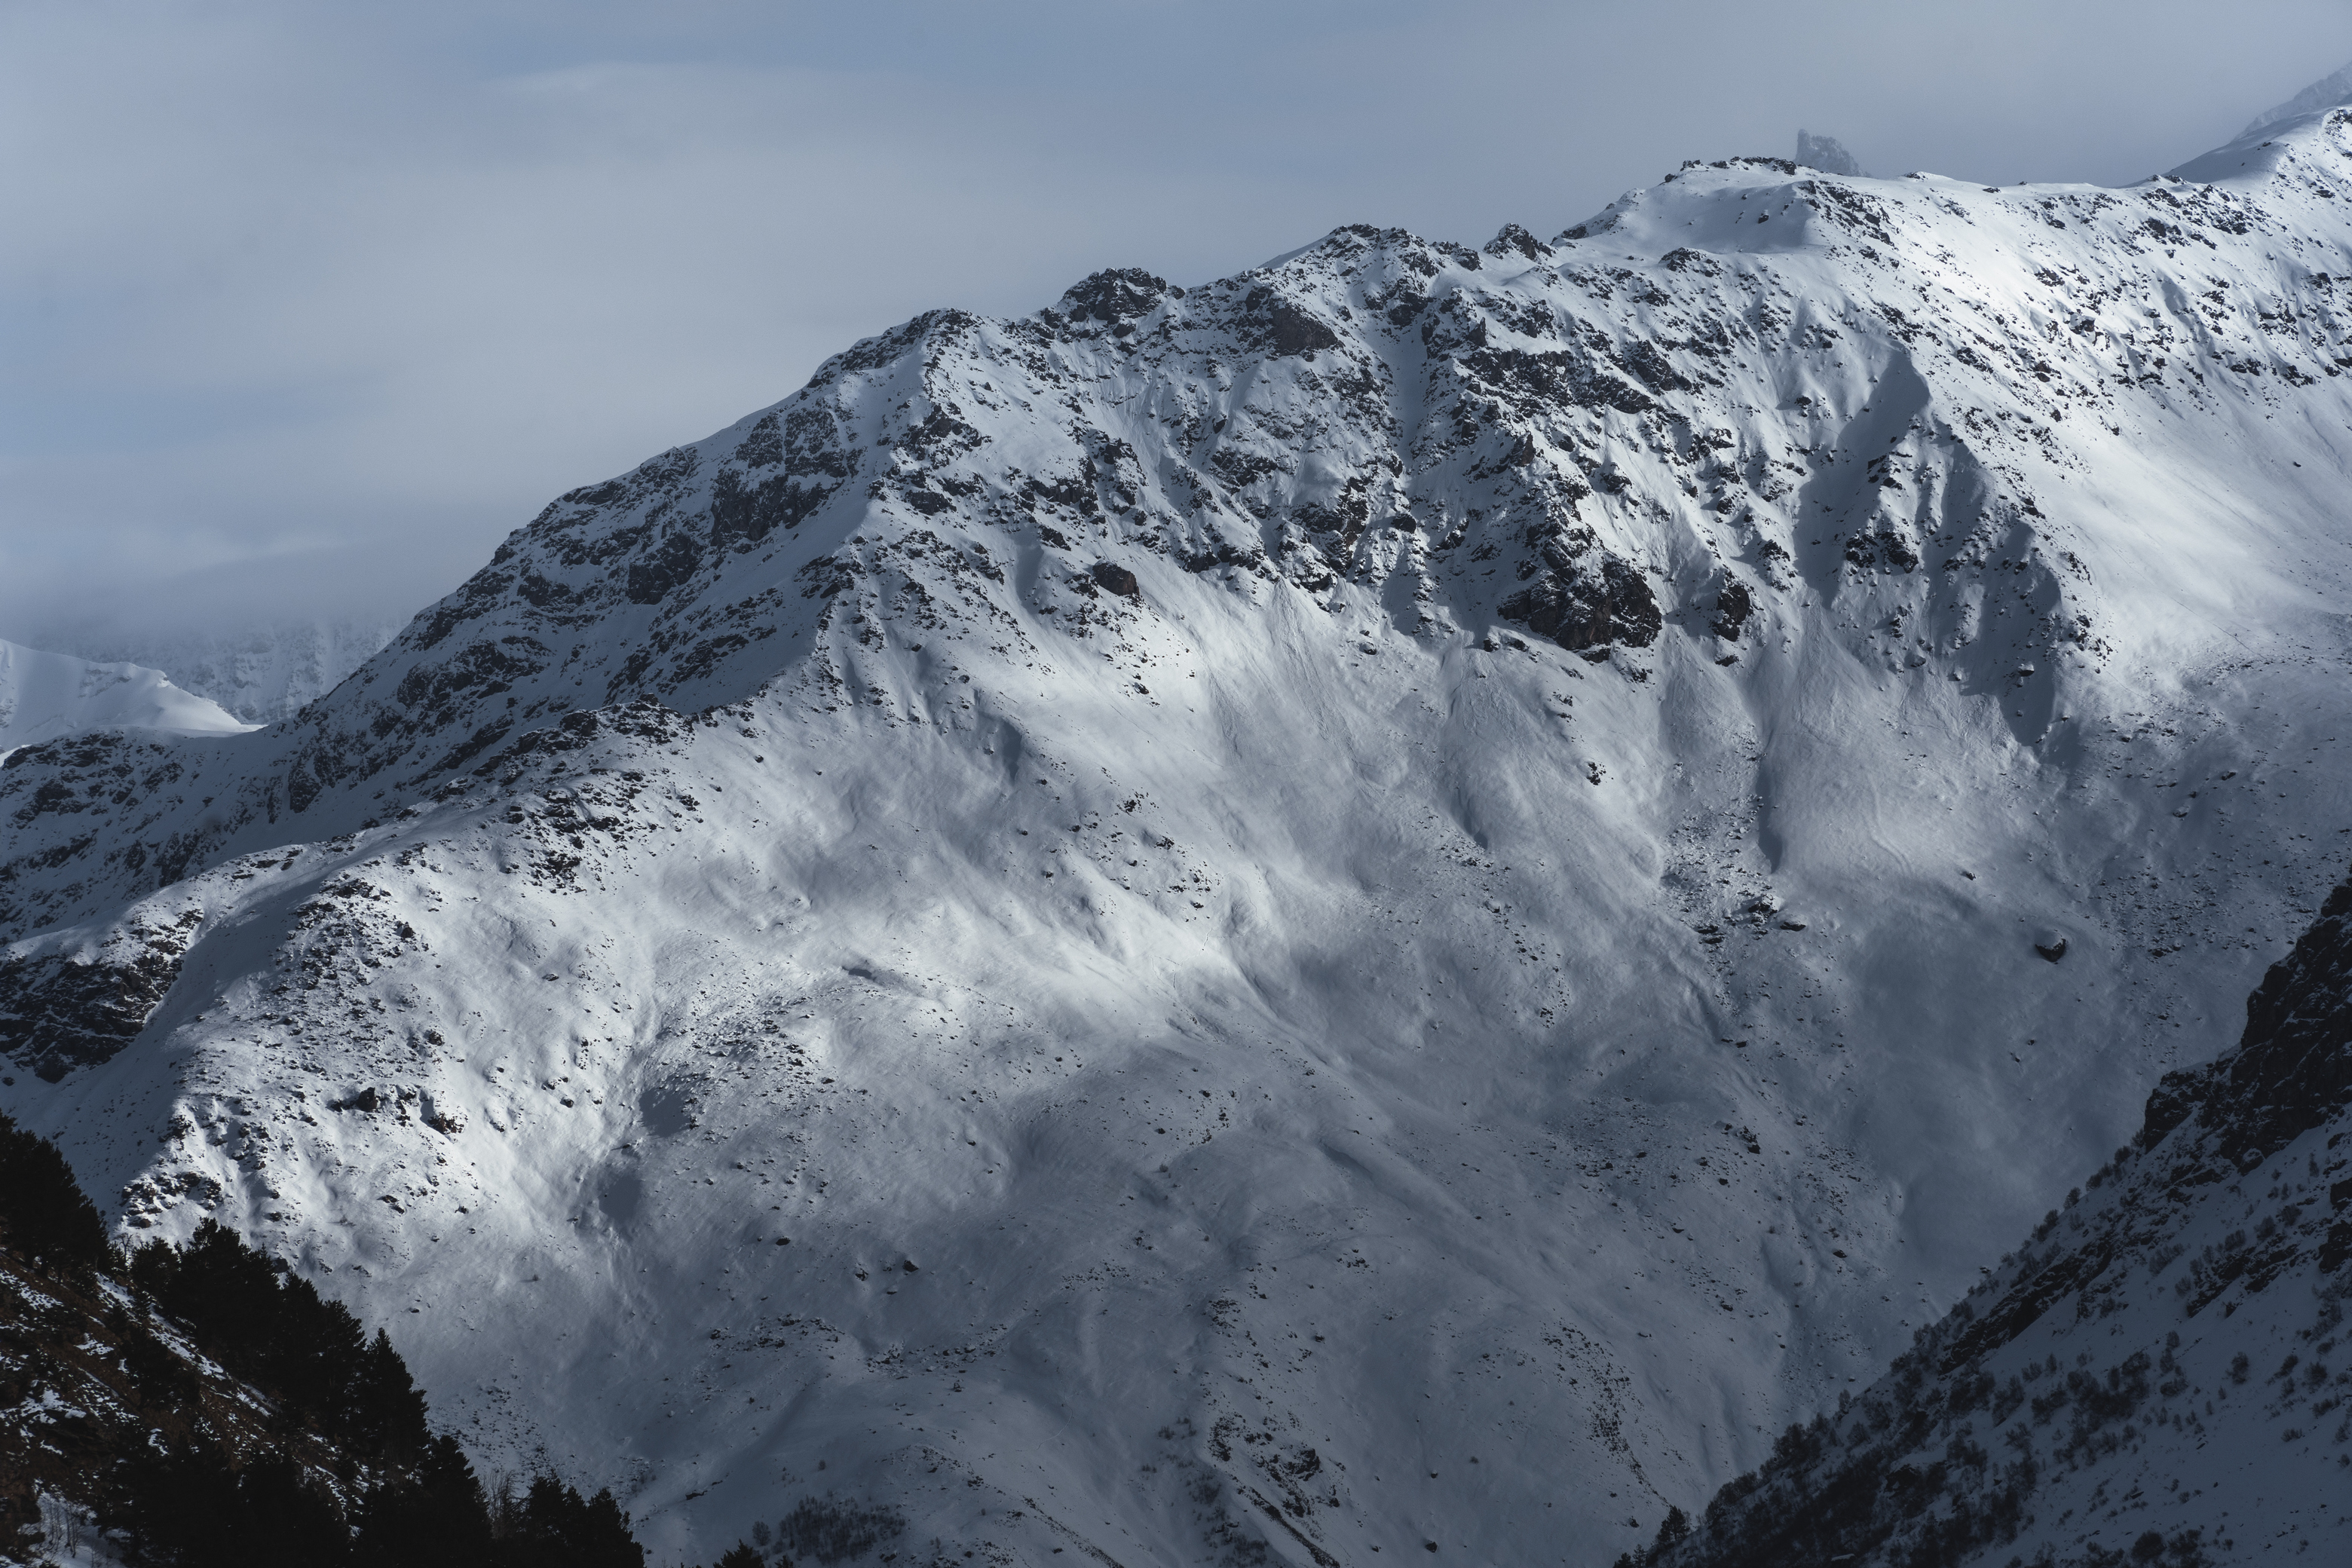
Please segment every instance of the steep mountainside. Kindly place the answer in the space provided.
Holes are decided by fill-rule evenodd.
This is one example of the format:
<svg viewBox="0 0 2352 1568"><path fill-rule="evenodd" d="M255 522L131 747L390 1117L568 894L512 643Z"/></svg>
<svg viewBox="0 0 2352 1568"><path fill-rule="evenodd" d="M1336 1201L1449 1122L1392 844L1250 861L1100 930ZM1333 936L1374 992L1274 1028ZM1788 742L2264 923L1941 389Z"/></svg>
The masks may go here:
<svg viewBox="0 0 2352 1568"><path fill-rule="evenodd" d="M2130 190L1838 177L1763 158L1688 167L1546 243L1514 226L1479 250L1361 228L1200 289L1106 271L1021 321L938 311L844 353L779 405L556 502L333 693L257 735L171 743L105 735L16 752L0 773L0 1035L6 1109L58 1140L134 1236L226 1215L394 1335L486 1463L547 1443L566 1472L616 1484L661 1550L701 1552L814 1494L888 1506L941 1552L1176 1563L1349 1560L1421 1546L1467 1560L1606 1562L1765 1457L1782 1426L1857 1388L2136 1121L2151 1087L2222 1049L2237 1002L2326 891L2346 821L2345 486L2352 422L2352 115L2326 113Z"/></svg>
<svg viewBox="0 0 2352 1568"><path fill-rule="evenodd" d="M173 684L162 671L128 663L96 663L0 640L0 757L20 746L99 731L138 729L177 734L238 734L250 728L216 705Z"/></svg>
<svg viewBox="0 0 2352 1568"><path fill-rule="evenodd" d="M1726 1488L1686 1542L1651 1554L1655 1568L1837 1562L1870 1564L2240 1563L2274 1554L2340 1562L2352 1552L2352 1416L2344 1408L2352 1372L2343 1364L2345 1302L2352 1289L2352 883L2346 883L2250 999L2242 1044L2208 1067L2168 1074L2150 1100L2142 1130L1941 1321L1923 1331L1886 1378L1809 1426L1791 1426L1763 1469Z"/></svg>

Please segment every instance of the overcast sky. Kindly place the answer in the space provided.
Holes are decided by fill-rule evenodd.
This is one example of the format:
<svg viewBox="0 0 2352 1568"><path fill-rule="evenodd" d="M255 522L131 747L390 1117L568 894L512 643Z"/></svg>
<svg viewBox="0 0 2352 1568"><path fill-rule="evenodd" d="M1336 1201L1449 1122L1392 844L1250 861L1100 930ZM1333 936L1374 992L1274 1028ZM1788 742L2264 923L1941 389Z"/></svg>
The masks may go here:
<svg viewBox="0 0 2352 1568"><path fill-rule="evenodd" d="M1477 243L1507 220L1549 235L1691 156L1790 153L1799 125L1841 137L1873 172L2127 184L2226 140L2256 113L2352 58L2352 9L2339 0L1819 4L1715 0L1612 5L1291 0L965 4L501 3L354 5L0 3L0 637L59 639L77 618L217 624L320 614L405 615L457 584L552 495L709 432L795 389L826 354L933 305L1024 313L1100 266L1140 266L1188 284L1247 267L1356 220Z"/></svg>

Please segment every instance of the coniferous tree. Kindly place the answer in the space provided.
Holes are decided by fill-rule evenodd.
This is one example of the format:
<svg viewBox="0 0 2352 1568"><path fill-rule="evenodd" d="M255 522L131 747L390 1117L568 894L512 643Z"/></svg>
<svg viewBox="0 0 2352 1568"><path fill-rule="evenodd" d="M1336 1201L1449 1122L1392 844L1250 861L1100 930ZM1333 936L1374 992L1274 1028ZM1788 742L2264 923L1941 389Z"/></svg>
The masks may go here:
<svg viewBox="0 0 2352 1568"><path fill-rule="evenodd" d="M535 1478L518 1505L507 1500L508 1532L493 1559L502 1568L645 1568L645 1553L629 1531L626 1518L607 1489L588 1499L551 1474Z"/></svg>
<svg viewBox="0 0 2352 1568"><path fill-rule="evenodd" d="M429 1441L425 1395L415 1385L404 1364L381 1328L354 1367L341 1394L340 1432L354 1447L367 1454L404 1456L418 1452Z"/></svg>
<svg viewBox="0 0 2352 1568"><path fill-rule="evenodd" d="M124 1366L143 1401L168 1407L194 1404L202 1384L193 1366L150 1332L134 1326L121 1342Z"/></svg>
<svg viewBox="0 0 2352 1568"><path fill-rule="evenodd" d="M226 1371L254 1384L276 1407L271 1425L281 1446L238 1453L215 1435L200 1377L187 1358L121 1310L100 1314L141 1407L130 1416L142 1436L162 1417L203 1435L163 1448L137 1440L119 1460L119 1489L104 1517L109 1527L127 1530L142 1568L646 1568L644 1552L609 1489L586 1497L551 1475L537 1478L520 1499L506 1489L493 1509L456 1437L430 1434L425 1397L384 1331L369 1338L352 1313L208 1218L184 1246L152 1241L119 1266L134 1289ZM0 1117L0 1248L60 1270L90 1273L111 1262L101 1224L58 1151ZM324 1478L373 1478L348 1514ZM38 1348L27 1366L41 1375Z"/></svg>
<svg viewBox="0 0 2352 1568"><path fill-rule="evenodd" d="M79 1187L64 1157L50 1142L18 1129L5 1113L0 1113L0 1239L21 1254L54 1270L83 1278L105 1264L109 1256L105 1229L95 1207Z"/></svg>
<svg viewBox="0 0 2352 1568"><path fill-rule="evenodd" d="M353 1560L358 1568L406 1568L413 1564L431 1564L437 1568L473 1568L491 1562L491 1521L482 1488L456 1437L445 1433L427 1442L415 1464L414 1477L380 1484L364 1500L358 1513Z"/></svg>
<svg viewBox="0 0 2352 1568"><path fill-rule="evenodd" d="M218 1444L181 1445L163 1453L142 1455L131 1460L130 1527L142 1560L159 1568L341 1568L350 1559L350 1534L332 1500L307 1480L299 1466L280 1450L257 1455L237 1469Z"/></svg>

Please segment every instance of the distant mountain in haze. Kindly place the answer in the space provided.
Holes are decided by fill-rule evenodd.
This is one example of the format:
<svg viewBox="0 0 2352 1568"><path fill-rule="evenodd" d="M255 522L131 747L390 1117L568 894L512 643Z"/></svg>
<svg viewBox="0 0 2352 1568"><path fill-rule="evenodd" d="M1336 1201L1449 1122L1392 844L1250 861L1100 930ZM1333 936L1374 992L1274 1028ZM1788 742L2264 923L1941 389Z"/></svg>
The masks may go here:
<svg viewBox="0 0 2352 1568"><path fill-rule="evenodd" d="M1801 129L1798 133L1795 161L1798 164L1837 175L1864 176L1865 172L1855 158L1836 138L1814 134Z"/></svg>
<svg viewBox="0 0 2352 1568"><path fill-rule="evenodd" d="M47 635L42 641L93 660L131 660L168 671L176 685L209 699L248 724L276 723L331 689L395 637L404 623L398 620L289 620L246 627L152 631L67 629Z"/></svg>
<svg viewBox="0 0 2352 1568"><path fill-rule="evenodd" d="M2347 65L2252 120L2241 133L2241 139L2256 137L2273 126L2352 101L2352 65Z"/></svg>
<svg viewBox="0 0 2352 1568"><path fill-rule="evenodd" d="M173 683L162 671L125 662L94 662L0 640L0 752L97 731L144 730L174 734L236 734L252 728L212 702Z"/></svg>

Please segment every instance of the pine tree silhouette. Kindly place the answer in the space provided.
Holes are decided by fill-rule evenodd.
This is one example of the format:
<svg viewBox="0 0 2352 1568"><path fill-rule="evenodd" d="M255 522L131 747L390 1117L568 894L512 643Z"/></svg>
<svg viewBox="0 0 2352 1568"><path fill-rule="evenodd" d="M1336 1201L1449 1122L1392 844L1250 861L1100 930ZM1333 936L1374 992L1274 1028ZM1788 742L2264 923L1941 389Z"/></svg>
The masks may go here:
<svg viewBox="0 0 2352 1568"><path fill-rule="evenodd" d="M109 1254L105 1230L97 1210L79 1187L65 1159L51 1142L21 1130L4 1113L0 1113L0 1241L53 1270L81 1278L106 1265Z"/></svg>

